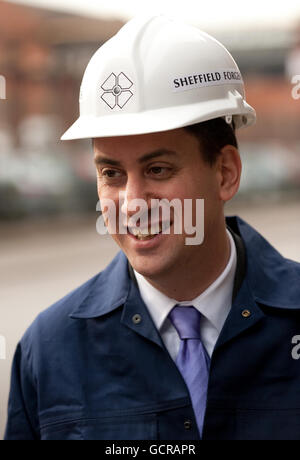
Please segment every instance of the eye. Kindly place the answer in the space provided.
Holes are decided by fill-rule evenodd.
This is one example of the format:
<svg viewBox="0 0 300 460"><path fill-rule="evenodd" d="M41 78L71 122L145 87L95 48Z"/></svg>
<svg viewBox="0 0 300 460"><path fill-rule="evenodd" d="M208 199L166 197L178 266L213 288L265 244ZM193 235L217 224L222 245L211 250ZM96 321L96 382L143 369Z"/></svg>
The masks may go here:
<svg viewBox="0 0 300 460"><path fill-rule="evenodd" d="M161 174L165 168L159 166L155 166L151 168L151 171L155 174Z"/></svg>
<svg viewBox="0 0 300 460"><path fill-rule="evenodd" d="M106 170L102 171L102 175L104 176L111 177L115 177L117 175L117 171L116 171L113 169L104 169Z"/></svg>
<svg viewBox="0 0 300 460"><path fill-rule="evenodd" d="M117 170L111 169L106 168L101 171L101 175L107 178L116 178L121 176L122 174L121 172Z"/></svg>
<svg viewBox="0 0 300 460"><path fill-rule="evenodd" d="M124 172L121 170L112 168L104 167L106 168L99 169L98 172L98 179L103 185L105 184L109 186L119 186L122 181L123 181L124 177Z"/></svg>
<svg viewBox="0 0 300 460"><path fill-rule="evenodd" d="M165 178L170 176L171 174L171 168L169 167L158 165L154 166L151 166L148 170L148 174L157 178Z"/></svg>

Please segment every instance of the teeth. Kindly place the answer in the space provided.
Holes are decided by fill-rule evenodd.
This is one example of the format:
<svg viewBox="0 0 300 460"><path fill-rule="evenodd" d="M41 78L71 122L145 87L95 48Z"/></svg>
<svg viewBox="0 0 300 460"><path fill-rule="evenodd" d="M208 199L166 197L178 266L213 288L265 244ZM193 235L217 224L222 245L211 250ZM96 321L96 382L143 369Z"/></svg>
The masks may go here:
<svg viewBox="0 0 300 460"><path fill-rule="evenodd" d="M149 235L148 230L144 229L145 230L141 230L138 228L131 228L130 231L134 236L147 236Z"/></svg>
<svg viewBox="0 0 300 460"><path fill-rule="evenodd" d="M136 228L131 228L130 231L134 236L139 238L144 237L149 237L149 236L158 234L161 230L161 226L158 226L151 230L150 232L146 229L140 230L142 229Z"/></svg>
<svg viewBox="0 0 300 460"><path fill-rule="evenodd" d="M140 228L134 227L130 228L130 233L132 233L137 239L141 240L145 239L149 239L154 236L164 231L169 228L170 224L169 222L164 222L163 224L159 224L150 229L150 233L146 228L141 230Z"/></svg>
<svg viewBox="0 0 300 460"><path fill-rule="evenodd" d="M145 240L153 238L155 235L151 235L152 234L148 235L138 235L136 238L139 240Z"/></svg>
<svg viewBox="0 0 300 460"><path fill-rule="evenodd" d="M140 231L139 230L135 228L131 228L130 231L134 236L138 236L140 233Z"/></svg>
<svg viewBox="0 0 300 460"><path fill-rule="evenodd" d="M159 225L157 226L152 229L151 230L150 234L154 235L160 233L161 229L161 225Z"/></svg>

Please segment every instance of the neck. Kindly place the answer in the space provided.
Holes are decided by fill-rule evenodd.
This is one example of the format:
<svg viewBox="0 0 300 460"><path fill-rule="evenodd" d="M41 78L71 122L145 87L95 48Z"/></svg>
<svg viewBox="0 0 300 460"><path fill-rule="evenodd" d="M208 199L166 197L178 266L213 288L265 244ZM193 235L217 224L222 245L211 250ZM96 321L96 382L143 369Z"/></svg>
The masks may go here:
<svg viewBox="0 0 300 460"><path fill-rule="evenodd" d="M165 273L160 273L158 277L150 278L146 277L148 282L165 295L178 301L189 301L194 299L207 289L220 275L224 270L230 258L230 242L226 230L225 222L223 227L221 228L217 235L207 237L197 251L191 245L191 253L181 263L180 267L177 265L172 271L172 268Z"/></svg>

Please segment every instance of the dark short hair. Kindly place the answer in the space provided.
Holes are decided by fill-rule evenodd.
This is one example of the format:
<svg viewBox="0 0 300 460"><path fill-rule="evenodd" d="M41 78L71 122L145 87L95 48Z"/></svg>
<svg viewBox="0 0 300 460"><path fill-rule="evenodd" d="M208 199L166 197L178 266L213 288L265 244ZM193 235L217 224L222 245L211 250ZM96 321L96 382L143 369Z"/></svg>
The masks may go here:
<svg viewBox="0 0 300 460"><path fill-rule="evenodd" d="M234 121L232 125L227 123L222 117L214 119L183 127L188 132L194 135L198 139L200 146L200 150L203 156L203 159L212 166L214 165L219 155L222 148L226 145L232 145L237 148L239 148L235 134Z"/></svg>

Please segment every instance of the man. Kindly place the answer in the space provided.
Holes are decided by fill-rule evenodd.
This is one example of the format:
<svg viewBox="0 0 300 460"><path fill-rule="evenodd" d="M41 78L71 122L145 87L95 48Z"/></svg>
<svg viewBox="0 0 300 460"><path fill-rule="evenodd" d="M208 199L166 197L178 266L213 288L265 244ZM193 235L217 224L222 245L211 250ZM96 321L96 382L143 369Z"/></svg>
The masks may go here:
<svg viewBox="0 0 300 460"><path fill-rule="evenodd" d="M161 17L131 20L116 36L101 47L90 61L82 82L80 98L80 117L62 139L92 138L97 172L98 192L106 226L122 250L105 270L38 316L18 345L13 364L6 439L148 439L152 440L239 439L299 439L300 373L297 349L300 330L300 264L286 260L252 228L238 217L224 218L223 205L236 194L239 186L241 166L234 129L254 123L256 112L245 102L243 83L238 67L226 49L211 37L192 27L178 24Z"/></svg>

